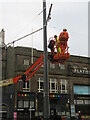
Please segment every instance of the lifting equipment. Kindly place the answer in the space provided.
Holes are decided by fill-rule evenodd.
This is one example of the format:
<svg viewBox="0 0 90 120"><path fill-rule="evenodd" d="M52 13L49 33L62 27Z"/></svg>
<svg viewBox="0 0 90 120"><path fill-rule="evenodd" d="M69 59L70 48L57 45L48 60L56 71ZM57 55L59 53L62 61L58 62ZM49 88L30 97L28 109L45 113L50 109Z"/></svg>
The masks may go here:
<svg viewBox="0 0 90 120"><path fill-rule="evenodd" d="M54 44L57 48L57 45L55 44L57 44L54 37L52 37L49 39L49 43L48 48L50 48L51 50L50 54L48 56L49 60L53 63L55 63L53 64L59 63L63 64L70 56L70 52L69 54L68 49L69 48L67 42L68 41L60 41L59 45L61 50L61 52L60 54L57 50L56 52L55 49ZM54 45L49 45L52 44L53 41ZM53 48L54 49L52 49L52 48Z"/></svg>
<svg viewBox="0 0 90 120"><path fill-rule="evenodd" d="M43 53L40 58L33 64L32 65L24 74L16 77L4 80L0 81L0 87L3 86L7 86L11 84L19 82L17 81L23 78L21 77L26 77L25 83L26 82L38 71L43 64L44 63L43 60ZM32 72L32 73L31 74L31 72Z"/></svg>
<svg viewBox="0 0 90 120"><path fill-rule="evenodd" d="M32 65L24 74L16 77L4 80L0 81L0 87L5 86L6 86L19 82L17 81L23 78L21 77L25 77L25 82L27 82L40 68L44 63L43 60L43 53L40 58L33 64ZM69 48L66 41L64 44L62 41L60 44L61 49L61 53L55 52L55 47L52 54L52 51L48 56L48 58L50 61L51 62L54 64L59 63L63 64L70 56L70 54L68 52L68 48ZM53 37L52 36L51 40L55 39Z"/></svg>

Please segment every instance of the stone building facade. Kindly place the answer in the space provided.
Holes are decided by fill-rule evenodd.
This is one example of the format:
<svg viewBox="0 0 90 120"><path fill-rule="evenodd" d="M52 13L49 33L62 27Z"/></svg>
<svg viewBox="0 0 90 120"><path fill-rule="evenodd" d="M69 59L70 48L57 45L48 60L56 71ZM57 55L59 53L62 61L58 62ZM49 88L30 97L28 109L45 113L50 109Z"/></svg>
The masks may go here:
<svg viewBox="0 0 90 120"><path fill-rule="evenodd" d="M86 57L76 56L71 55L69 59L63 64L57 63L59 64L55 64L51 63L48 59L48 70L49 90L49 99L50 117L57 116L61 116L66 119L69 114L72 118L73 117L79 112L77 111L81 111L82 116L86 117L90 117L90 110L89 112L90 104L90 81L89 83L90 77L90 58ZM43 83L44 85L43 74L44 74L43 69L43 64L42 67L31 77L27 83L23 84L22 80L19 80L18 83L4 87L2 89L2 105L5 110L4 109L3 115L12 120L15 116L19 117L27 119L28 118L27 116L33 117L36 116L43 116L43 92L44 88ZM35 49L33 49L33 59L32 56L32 48L18 47L9 47L6 49L3 48L2 53L2 76L3 80L6 79L12 78L22 74L31 67L33 61L34 64L36 60L40 57L43 52Z"/></svg>

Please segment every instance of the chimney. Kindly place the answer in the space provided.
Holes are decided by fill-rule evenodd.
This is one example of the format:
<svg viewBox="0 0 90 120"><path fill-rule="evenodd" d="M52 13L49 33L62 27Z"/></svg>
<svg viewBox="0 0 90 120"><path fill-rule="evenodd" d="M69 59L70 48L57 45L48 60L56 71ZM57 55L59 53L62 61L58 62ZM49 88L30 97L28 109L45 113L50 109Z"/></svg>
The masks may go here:
<svg viewBox="0 0 90 120"><path fill-rule="evenodd" d="M5 32L3 28L0 33L0 45L4 45L5 43Z"/></svg>

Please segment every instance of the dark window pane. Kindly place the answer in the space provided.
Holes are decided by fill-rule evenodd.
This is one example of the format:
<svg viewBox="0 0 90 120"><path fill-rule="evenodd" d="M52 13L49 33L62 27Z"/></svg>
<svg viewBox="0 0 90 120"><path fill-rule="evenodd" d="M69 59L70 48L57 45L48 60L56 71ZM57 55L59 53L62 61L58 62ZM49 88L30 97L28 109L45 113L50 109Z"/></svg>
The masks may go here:
<svg viewBox="0 0 90 120"><path fill-rule="evenodd" d="M38 90L39 88L39 81L38 83Z"/></svg>
<svg viewBox="0 0 90 120"><path fill-rule="evenodd" d="M65 85L62 85L62 90L65 90Z"/></svg>
<svg viewBox="0 0 90 120"><path fill-rule="evenodd" d="M40 82L40 89L43 89L43 82Z"/></svg>
<svg viewBox="0 0 90 120"><path fill-rule="evenodd" d="M27 81L27 88L29 88L29 81Z"/></svg>
<svg viewBox="0 0 90 120"><path fill-rule="evenodd" d="M53 83L51 85L53 90L54 88L55 90L55 83Z"/></svg>

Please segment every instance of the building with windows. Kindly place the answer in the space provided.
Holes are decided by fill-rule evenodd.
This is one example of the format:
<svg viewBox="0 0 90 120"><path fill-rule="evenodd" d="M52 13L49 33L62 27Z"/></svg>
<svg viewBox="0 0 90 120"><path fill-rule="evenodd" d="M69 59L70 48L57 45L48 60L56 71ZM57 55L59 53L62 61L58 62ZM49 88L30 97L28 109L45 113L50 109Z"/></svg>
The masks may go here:
<svg viewBox="0 0 90 120"><path fill-rule="evenodd" d="M82 116L86 117L90 117L90 110L89 112L90 106L90 81L89 83L90 77L90 58L86 57L76 56L71 55L69 59L63 64L57 63L59 64L55 64L51 63L48 59L48 70L49 90L49 99L50 117L57 116L61 116L65 118L69 115L73 117L79 112L77 111L81 111ZM43 116L43 99L44 83L43 74L44 74L43 70L44 66L42 65L40 69L26 82L24 83L21 79L15 84L3 87L2 90L3 95L2 99L2 103L4 107L3 116L12 120L14 118L26 118L24 119L31 117L31 118L36 117ZM3 80L15 77L19 75L23 75L25 71L29 69L31 67L32 63L32 59L33 59L33 63L40 57L43 52L35 49L33 49L33 57L32 54L32 48L20 47L9 47L6 49L2 48L2 76ZM33 71L33 69L30 73L30 75Z"/></svg>

